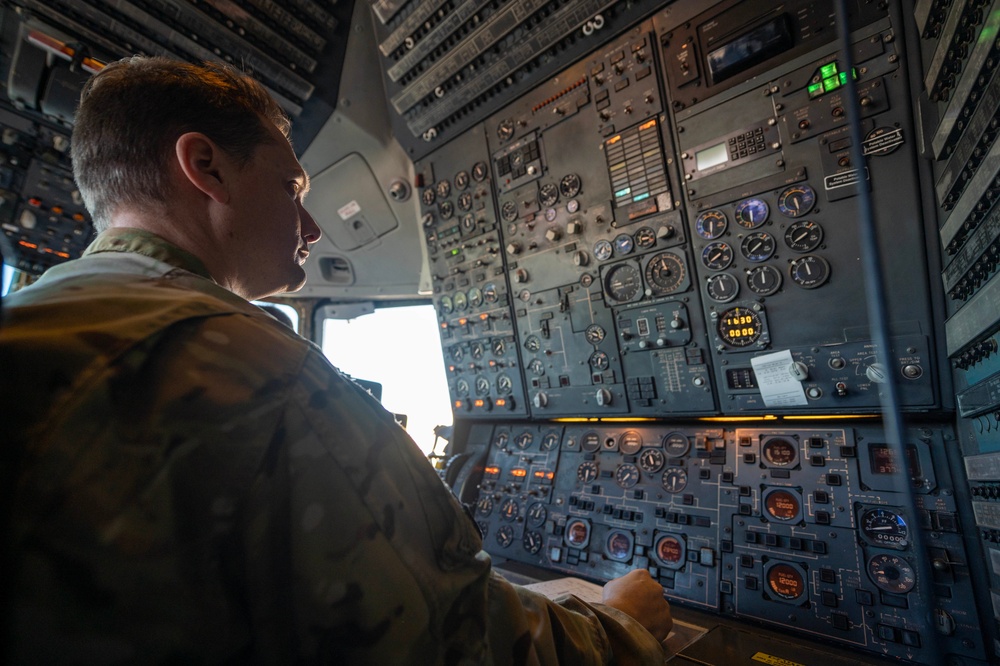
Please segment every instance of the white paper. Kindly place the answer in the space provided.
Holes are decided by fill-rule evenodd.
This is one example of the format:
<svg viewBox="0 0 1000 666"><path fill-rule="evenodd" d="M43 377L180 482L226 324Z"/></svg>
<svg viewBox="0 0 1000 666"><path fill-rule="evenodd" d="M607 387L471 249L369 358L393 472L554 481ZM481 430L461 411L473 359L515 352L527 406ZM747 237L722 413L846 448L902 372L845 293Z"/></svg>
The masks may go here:
<svg viewBox="0 0 1000 666"><path fill-rule="evenodd" d="M361 207L354 199L347 204L338 209L338 213L341 219L345 221L361 212Z"/></svg>
<svg viewBox="0 0 1000 666"><path fill-rule="evenodd" d="M771 407L796 406L809 404L801 383L792 375L790 369L793 363L792 355L788 349L770 354L753 357L751 363L754 370L759 390L766 406Z"/></svg>

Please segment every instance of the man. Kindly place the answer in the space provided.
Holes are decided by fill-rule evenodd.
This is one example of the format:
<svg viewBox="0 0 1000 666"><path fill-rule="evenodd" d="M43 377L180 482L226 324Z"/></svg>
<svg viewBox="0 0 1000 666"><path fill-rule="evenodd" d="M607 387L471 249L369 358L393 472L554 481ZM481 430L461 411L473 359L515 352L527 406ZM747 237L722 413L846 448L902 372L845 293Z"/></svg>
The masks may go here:
<svg viewBox="0 0 1000 666"><path fill-rule="evenodd" d="M20 459L12 526L16 564L10 583L10 659L20 663L210 662L447 663L656 663L672 621L660 588L643 569L607 585L604 604L586 605L573 597L558 605L496 577L474 526L391 415L334 369L316 348L246 301L302 287L302 264L322 232L302 204L310 183L287 141L288 122L260 85L228 69L135 57L113 64L92 79L83 92L72 141L75 177L100 234L82 259L53 268L37 284L11 296L0 336L5 446L16 446Z"/></svg>

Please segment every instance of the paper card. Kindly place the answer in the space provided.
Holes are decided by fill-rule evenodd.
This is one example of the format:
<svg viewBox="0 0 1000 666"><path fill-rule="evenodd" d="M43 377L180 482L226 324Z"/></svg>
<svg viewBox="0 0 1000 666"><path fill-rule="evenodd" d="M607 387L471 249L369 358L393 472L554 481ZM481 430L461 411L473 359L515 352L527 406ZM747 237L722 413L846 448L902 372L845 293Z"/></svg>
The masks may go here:
<svg viewBox="0 0 1000 666"><path fill-rule="evenodd" d="M785 350L769 354L755 357L750 360L755 373L759 390L766 406L771 407L798 406L809 404L801 383L792 373L793 360L790 350Z"/></svg>

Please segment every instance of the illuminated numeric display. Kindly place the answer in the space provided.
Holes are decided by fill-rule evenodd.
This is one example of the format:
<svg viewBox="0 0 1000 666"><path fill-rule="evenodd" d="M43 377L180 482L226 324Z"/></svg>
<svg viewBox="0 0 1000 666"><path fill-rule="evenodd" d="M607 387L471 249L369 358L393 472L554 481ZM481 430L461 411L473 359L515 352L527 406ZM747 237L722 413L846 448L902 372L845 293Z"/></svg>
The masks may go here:
<svg viewBox="0 0 1000 666"><path fill-rule="evenodd" d="M718 319L718 332L723 341L734 347L745 347L758 341L761 337L763 329L763 323L758 313L750 309L742 307L736 307L725 311Z"/></svg>

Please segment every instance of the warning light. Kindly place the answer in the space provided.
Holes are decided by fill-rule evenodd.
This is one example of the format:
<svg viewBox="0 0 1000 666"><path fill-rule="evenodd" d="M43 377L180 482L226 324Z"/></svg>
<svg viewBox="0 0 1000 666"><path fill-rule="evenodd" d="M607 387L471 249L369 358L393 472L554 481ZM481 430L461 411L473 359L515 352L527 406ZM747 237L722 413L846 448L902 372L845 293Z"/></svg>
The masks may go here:
<svg viewBox="0 0 1000 666"><path fill-rule="evenodd" d="M488 320L490 316L488 313L484 313L480 315L479 316L482 321Z"/></svg>
<svg viewBox="0 0 1000 666"><path fill-rule="evenodd" d="M494 477L498 476L500 472L500 468L497 466L490 466L484 468L484 473L485 475Z"/></svg>
<svg viewBox="0 0 1000 666"><path fill-rule="evenodd" d="M821 78L828 78L835 75L837 72L837 66L836 61L828 64L821 67L820 70Z"/></svg>
<svg viewBox="0 0 1000 666"><path fill-rule="evenodd" d="M543 479L552 480L554 477L554 473L550 471L539 470L534 472L534 477L539 479Z"/></svg>
<svg viewBox="0 0 1000 666"><path fill-rule="evenodd" d="M495 402L495 403L498 407L502 407L507 405L506 400L503 398L497 398Z"/></svg>
<svg viewBox="0 0 1000 666"><path fill-rule="evenodd" d="M446 322L442 322L439 326L443 329L447 329L448 328L448 324Z"/></svg>
<svg viewBox="0 0 1000 666"><path fill-rule="evenodd" d="M638 128L641 130L645 130L656 126L656 121L657 120L653 119L645 123Z"/></svg>
<svg viewBox="0 0 1000 666"><path fill-rule="evenodd" d="M464 326L467 324L468 320L466 318L462 318L458 320L458 322L460 326Z"/></svg>
<svg viewBox="0 0 1000 666"><path fill-rule="evenodd" d="M473 402L474 406L478 408L482 408L485 404L483 400L482 399L478 399Z"/></svg>
<svg viewBox="0 0 1000 666"><path fill-rule="evenodd" d="M514 477L521 478L526 477L527 473L527 470L520 468L516 468L511 470L510 475Z"/></svg>

